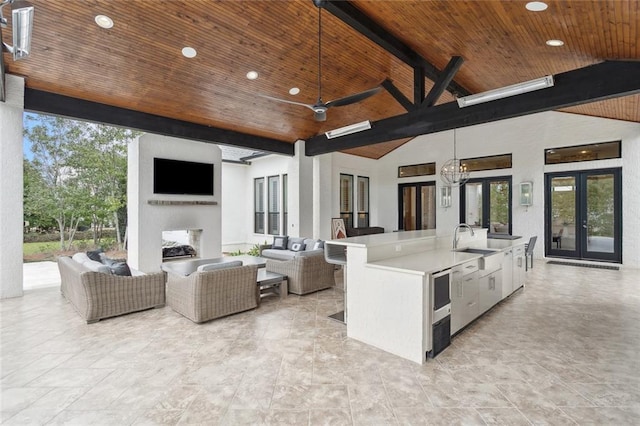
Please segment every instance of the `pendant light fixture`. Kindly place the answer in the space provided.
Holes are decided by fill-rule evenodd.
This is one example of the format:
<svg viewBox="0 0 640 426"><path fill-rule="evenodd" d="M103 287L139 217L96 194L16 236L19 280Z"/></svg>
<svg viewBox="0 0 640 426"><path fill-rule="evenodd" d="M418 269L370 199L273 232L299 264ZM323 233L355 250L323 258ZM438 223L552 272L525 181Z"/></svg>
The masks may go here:
<svg viewBox="0 0 640 426"><path fill-rule="evenodd" d="M465 164L462 163L456 156L456 128L453 132L454 140L454 157L443 164L440 172L441 178L446 185L454 187L463 185L469 178L469 172Z"/></svg>

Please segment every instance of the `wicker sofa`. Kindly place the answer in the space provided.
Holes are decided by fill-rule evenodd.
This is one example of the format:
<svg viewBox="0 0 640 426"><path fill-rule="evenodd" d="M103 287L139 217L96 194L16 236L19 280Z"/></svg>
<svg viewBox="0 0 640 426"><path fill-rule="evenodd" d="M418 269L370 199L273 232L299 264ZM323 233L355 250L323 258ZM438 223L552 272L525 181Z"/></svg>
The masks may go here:
<svg viewBox="0 0 640 426"><path fill-rule="evenodd" d="M196 271L187 276L179 275L169 272L167 280L167 304L174 310L194 322L199 323L256 308L260 302L259 289L257 285L257 265L246 265L221 269L205 270Z"/></svg>
<svg viewBox="0 0 640 426"><path fill-rule="evenodd" d="M89 323L94 323L102 319L152 308L164 307L165 303L165 276L163 272L145 275L129 276L118 276L92 270L87 266L77 262L70 257L63 256L58 258L58 263L61 279L61 291L63 295L83 318Z"/></svg>
<svg viewBox="0 0 640 426"><path fill-rule="evenodd" d="M299 256L289 260L283 261L267 259L266 264L266 270L288 276L288 292L301 295L329 288L335 285L334 273L335 269L334 265L327 263L325 259L322 250L319 254L310 256Z"/></svg>

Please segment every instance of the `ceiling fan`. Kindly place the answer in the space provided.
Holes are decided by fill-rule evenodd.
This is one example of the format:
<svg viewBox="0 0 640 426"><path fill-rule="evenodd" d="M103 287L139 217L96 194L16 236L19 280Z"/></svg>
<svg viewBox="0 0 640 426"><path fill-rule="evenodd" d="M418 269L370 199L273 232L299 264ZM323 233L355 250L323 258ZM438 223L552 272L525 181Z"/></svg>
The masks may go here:
<svg viewBox="0 0 640 426"><path fill-rule="evenodd" d="M382 89L381 84L375 87L358 93L326 102L322 101L322 83L321 64L322 14L322 0L313 0L318 8L318 98L315 104L310 104L282 99L265 95L258 95L271 100L301 106L311 109L314 113L314 117L316 121L326 121L326 113L329 108L344 106L356 103L376 94Z"/></svg>

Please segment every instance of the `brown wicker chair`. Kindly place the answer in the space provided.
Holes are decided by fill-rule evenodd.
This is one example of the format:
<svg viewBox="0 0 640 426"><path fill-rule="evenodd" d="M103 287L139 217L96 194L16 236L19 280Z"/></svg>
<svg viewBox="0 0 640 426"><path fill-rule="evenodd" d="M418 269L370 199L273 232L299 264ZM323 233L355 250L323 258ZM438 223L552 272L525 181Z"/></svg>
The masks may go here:
<svg viewBox="0 0 640 426"><path fill-rule="evenodd" d="M102 319L152 308L164 307L165 303L165 272L136 276L119 276L98 272L94 272L69 257L64 256L58 258L58 265L61 277L61 291L63 295L83 318L89 323L93 323Z"/></svg>
<svg viewBox="0 0 640 426"><path fill-rule="evenodd" d="M237 313L258 307L260 302L259 291L257 283L257 266L249 265L216 270L197 272L184 276L169 273L167 281L167 304L177 312L196 323L200 323L228 315Z"/></svg>
<svg viewBox="0 0 640 426"><path fill-rule="evenodd" d="M288 292L301 295L329 288L335 286L334 272L335 266L326 262L324 256L321 254L312 256L300 256L288 261L282 261L267 259L266 264L266 270L288 276Z"/></svg>

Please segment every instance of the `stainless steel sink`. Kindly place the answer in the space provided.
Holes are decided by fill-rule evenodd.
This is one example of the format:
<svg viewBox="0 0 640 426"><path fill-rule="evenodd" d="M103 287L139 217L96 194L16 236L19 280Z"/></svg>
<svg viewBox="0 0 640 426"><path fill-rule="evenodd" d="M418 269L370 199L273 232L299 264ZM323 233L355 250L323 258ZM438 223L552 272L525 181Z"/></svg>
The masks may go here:
<svg viewBox="0 0 640 426"><path fill-rule="evenodd" d="M457 249L454 251L459 252L477 254L481 254L485 256L497 253L497 251L496 250L492 250L475 248L466 248L462 249Z"/></svg>
<svg viewBox="0 0 640 426"><path fill-rule="evenodd" d="M464 248L453 250L457 252L477 254L481 254L482 256L479 260L479 269L481 270L494 271L500 269L502 265L502 261L505 256L497 256L495 255L503 253L499 250L495 250L475 248Z"/></svg>

